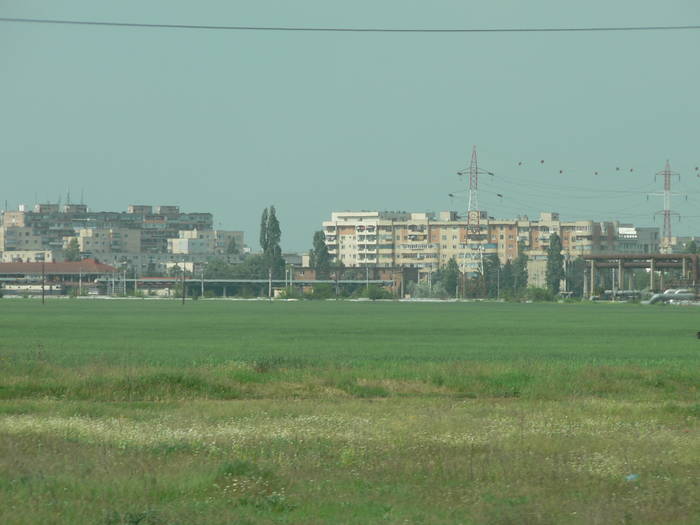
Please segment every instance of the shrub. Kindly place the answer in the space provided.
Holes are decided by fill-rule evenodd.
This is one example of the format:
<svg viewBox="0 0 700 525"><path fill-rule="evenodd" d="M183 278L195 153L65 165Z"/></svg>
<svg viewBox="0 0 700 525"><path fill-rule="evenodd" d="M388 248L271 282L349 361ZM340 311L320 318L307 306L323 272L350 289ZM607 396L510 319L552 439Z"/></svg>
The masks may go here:
<svg viewBox="0 0 700 525"><path fill-rule="evenodd" d="M532 286L527 288L524 295L527 300L538 302L551 301L554 299L553 295L548 289L542 288Z"/></svg>
<svg viewBox="0 0 700 525"><path fill-rule="evenodd" d="M300 299L304 298L304 295L300 289L290 286L282 290L279 296L282 299Z"/></svg>
<svg viewBox="0 0 700 525"><path fill-rule="evenodd" d="M411 282L408 286L408 291L412 298L436 298L445 299L449 297L449 295L442 283L438 281L433 283L432 285L426 281L422 281L418 282Z"/></svg>
<svg viewBox="0 0 700 525"><path fill-rule="evenodd" d="M363 384L359 384L356 379L344 378L331 385L337 388L356 398L382 398L387 397L391 394L385 388L379 385Z"/></svg>
<svg viewBox="0 0 700 525"><path fill-rule="evenodd" d="M312 293L305 296L310 299L327 299L335 297L335 292L334 288L331 284L325 283L321 283L313 286Z"/></svg>
<svg viewBox="0 0 700 525"><path fill-rule="evenodd" d="M358 290L357 296L360 297L368 298L372 300L385 299L389 299L394 298L390 291L383 287L373 284L370 285L364 287L360 290Z"/></svg>

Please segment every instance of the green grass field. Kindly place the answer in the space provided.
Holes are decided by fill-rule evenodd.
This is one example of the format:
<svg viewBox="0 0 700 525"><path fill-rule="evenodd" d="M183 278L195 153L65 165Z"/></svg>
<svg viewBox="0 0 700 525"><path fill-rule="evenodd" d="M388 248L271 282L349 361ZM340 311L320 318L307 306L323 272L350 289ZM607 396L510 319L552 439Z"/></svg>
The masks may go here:
<svg viewBox="0 0 700 525"><path fill-rule="evenodd" d="M528 524L700 524L700 340L700 310L691 307L585 304L302 302L148 301L34 300L0 300L0 523L191 524L323 523Z"/></svg>

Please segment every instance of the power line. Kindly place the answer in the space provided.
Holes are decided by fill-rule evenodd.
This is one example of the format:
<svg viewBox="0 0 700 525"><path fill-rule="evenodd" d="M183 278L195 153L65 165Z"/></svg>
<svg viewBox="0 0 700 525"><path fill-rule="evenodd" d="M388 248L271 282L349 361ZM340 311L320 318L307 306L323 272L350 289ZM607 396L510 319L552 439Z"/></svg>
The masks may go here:
<svg viewBox="0 0 700 525"><path fill-rule="evenodd" d="M666 26L626 26L588 27L553 27L531 28L455 28L451 29L419 28L353 27L304 27L282 26L236 26L152 23L139 23L104 21L21 18L0 17L0 22L19 23L96 26L125 27L149 29L178 29L201 30L242 31L295 32L344 32L367 33L530 33L595 32L652 31L699 30L700 25Z"/></svg>

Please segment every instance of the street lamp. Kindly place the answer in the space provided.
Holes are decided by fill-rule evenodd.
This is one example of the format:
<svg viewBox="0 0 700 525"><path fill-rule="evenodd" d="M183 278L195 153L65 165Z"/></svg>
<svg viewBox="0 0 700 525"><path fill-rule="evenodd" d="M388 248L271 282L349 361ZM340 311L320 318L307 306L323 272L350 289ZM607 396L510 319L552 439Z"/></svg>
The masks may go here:
<svg viewBox="0 0 700 525"><path fill-rule="evenodd" d="M128 262L124 260L121 262L122 270L122 280L123 296L126 296L127 294L126 276L128 264Z"/></svg>

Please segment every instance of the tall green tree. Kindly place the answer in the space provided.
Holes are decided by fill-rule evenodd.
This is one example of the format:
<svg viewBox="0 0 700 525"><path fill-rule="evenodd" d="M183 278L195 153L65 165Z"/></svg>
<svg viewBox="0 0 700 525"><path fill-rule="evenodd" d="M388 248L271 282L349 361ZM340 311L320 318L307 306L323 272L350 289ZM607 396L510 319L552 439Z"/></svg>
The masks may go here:
<svg viewBox="0 0 700 525"><path fill-rule="evenodd" d="M697 254L698 252L698 247L695 241L691 239L691 241L687 243L685 248L685 252L691 254Z"/></svg>
<svg viewBox="0 0 700 525"><path fill-rule="evenodd" d="M144 275L146 277L154 277L159 276L159 272L157 271L156 264L152 261L150 261L147 266L147 268Z"/></svg>
<svg viewBox="0 0 700 525"><path fill-rule="evenodd" d="M569 262L566 271L566 276L567 290L572 292L575 297L583 297L583 289L585 265L585 261L579 257Z"/></svg>
<svg viewBox="0 0 700 525"><path fill-rule="evenodd" d="M270 206L268 214L267 241L269 247L279 246L281 239L281 230L279 221L276 216L276 210L274 206Z"/></svg>
<svg viewBox="0 0 700 525"><path fill-rule="evenodd" d="M238 244L233 236L228 243L226 247L226 253L230 255L240 255L241 251L241 249L238 245Z"/></svg>
<svg viewBox="0 0 700 525"><path fill-rule="evenodd" d="M528 283L528 271L527 269L528 257L525 251L525 245L522 243L518 243L518 256L513 262L512 268L513 274L512 282L513 292L515 296L522 294L527 287Z"/></svg>
<svg viewBox="0 0 700 525"><path fill-rule="evenodd" d="M553 294L559 293L561 280L565 278L563 259L561 238L555 233L551 233L549 241L549 246L547 252L547 259L545 276L545 280L548 290Z"/></svg>
<svg viewBox="0 0 700 525"><path fill-rule="evenodd" d="M65 260L73 262L81 260L81 256L77 238L73 237L69 241L64 254Z"/></svg>
<svg viewBox="0 0 700 525"><path fill-rule="evenodd" d="M458 264L455 258L451 257L447 264L441 273L441 280L447 293L451 296L456 297L458 292L457 289L459 282L460 272Z"/></svg>
<svg viewBox="0 0 700 525"><path fill-rule="evenodd" d="M315 231L313 239L313 246L310 255L310 265L315 271L316 279L329 279L330 276L331 264L330 256L325 241L325 235L323 231Z"/></svg>
<svg viewBox="0 0 700 525"><path fill-rule="evenodd" d="M240 264L230 265L229 277L233 279L266 279L268 276L268 272L266 262L263 255L247 255Z"/></svg>
<svg viewBox="0 0 700 525"><path fill-rule="evenodd" d="M501 267L500 286L503 295L510 297L514 295L514 280L513 265L511 260L507 260L505 264Z"/></svg>
<svg viewBox="0 0 700 525"><path fill-rule="evenodd" d="M263 211L261 218L259 242L263 253L267 252L268 246L268 239L267 235L268 231L268 210L266 207Z"/></svg>
<svg viewBox="0 0 700 525"><path fill-rule="evenodd" d="M493 298L499 296L500 282L500 262L497 254L492 253L485 256L483 260L483 275L484 289L487 297Z"/></svg>
<svg viewBox="0 0 700 525"><path fill-rule="evenodd" d="M283 277L285 265L280 246L281 234L280 224L276 216L276 211L273 205L263 211L261 222L260 243L263 250L263 262L266 275L271 270L273 279L279 279Z"/></svg>
<svg viewBox="0 0 700 525"><path fill-rule="evenodd" d="M221 259L212 259L208 261L205 270L204 277L207 279L231 279L234 271L234 266Z"/></svg>

